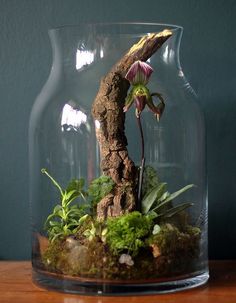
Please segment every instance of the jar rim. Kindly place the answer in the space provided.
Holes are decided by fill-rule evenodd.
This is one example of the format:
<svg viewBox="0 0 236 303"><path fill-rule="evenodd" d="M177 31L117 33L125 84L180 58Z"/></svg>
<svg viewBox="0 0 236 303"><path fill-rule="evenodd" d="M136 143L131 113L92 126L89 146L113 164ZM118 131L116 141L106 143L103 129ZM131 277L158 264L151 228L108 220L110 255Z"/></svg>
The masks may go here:
<svg viewBox="0 0 236 303"><path fill-rule="evenodd" d="M47 31L52 32L65 29L80 27L93 27L100 26L106 28L104 27L113 26L149 26L154 28L155 27L162 27L162 29L168 29L174 31L183 31L183 26L178 25L169 23L165 23L147 22L93 22L80 22L82 23L74 24L62 25L57 27L51 28Z"/></svg>

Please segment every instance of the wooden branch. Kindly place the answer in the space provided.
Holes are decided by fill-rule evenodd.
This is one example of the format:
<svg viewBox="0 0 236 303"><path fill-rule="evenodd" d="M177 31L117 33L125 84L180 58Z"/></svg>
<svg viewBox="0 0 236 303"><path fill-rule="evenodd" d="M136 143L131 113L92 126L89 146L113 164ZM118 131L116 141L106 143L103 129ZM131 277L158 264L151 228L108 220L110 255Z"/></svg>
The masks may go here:
<svg viewBox="0 0 236 303"><path fill-rule="evenodd" d="M138 60L145 61L151 57L173 33L169 30L165 30L159 33L147 35L142 38L137 44L133 45L129 51L115 64L111 70L101 81L99 90L92 107L92 113L95 121L96 129L96 136L100 146L101 164L102 171L113 179L116 185L113 193L111 193L99 202L97 206L97 217L102 220L109 216L118 216L134 210L136 206L137 195L136 190L136 186L137 170L133 162L128 155L127 147L127 140L125 134L125 115L123 111L124 102L129 88L129 83L125 78L126 73L132 64Z"/></svg>

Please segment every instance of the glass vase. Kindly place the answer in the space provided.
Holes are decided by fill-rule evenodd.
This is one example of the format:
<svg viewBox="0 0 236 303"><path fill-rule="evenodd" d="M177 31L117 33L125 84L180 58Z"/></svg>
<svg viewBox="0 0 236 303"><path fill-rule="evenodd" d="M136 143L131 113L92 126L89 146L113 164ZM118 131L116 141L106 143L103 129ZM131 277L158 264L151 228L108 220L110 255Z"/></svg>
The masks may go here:
<svg viewBox="0 0 236 303"><path fill-rule="evenodd" d="M92 24L57 28L49 31L53 54L52 68L48 79L33 107L30 120L29 133L30 177L30 201L32 217L32 262L34 282L45 288L81 294L137 294L170 292L195 287L206 283L208 278L207 231L207 194L204 119L196 101L196 97L185 77L179 62L179 47L183 29L179 26L163 24Z"/></svg>

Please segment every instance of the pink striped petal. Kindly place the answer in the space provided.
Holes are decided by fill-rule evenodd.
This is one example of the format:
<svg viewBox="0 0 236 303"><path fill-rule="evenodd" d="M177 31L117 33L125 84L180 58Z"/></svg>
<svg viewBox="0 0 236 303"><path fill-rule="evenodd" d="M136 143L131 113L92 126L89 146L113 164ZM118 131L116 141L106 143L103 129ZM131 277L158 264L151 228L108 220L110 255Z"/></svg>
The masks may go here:
<svg viewBox="0 0 236 303"><path fill-rule="evenodd" d="M146 85L148 82L151 75L153 71L152 67L145 62L139 61L135 61L131 66L126 75L125 78L133 85L141 84Z"/></svg>

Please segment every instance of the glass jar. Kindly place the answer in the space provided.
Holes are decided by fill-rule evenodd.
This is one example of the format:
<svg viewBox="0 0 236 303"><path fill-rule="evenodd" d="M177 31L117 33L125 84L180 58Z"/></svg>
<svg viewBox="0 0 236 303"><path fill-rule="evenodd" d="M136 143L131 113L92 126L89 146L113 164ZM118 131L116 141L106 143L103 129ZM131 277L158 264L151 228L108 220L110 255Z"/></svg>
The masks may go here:
<svg viewBox="0 0 236 303"><path fill-rule="evenodd" d="M184 75L179 62L179 47L183 29L179 26L163 24L95 24L56 28L49 31L53 52L53 64L48 80L37 98L31 113L29 132L30 178L30 201L32 213L32 261L34 282L49 289L82 294L129 294L170 292L195 287L206 283L208 279L207 230L207 193L204 119L196 101L196 97Z"/></svg>

